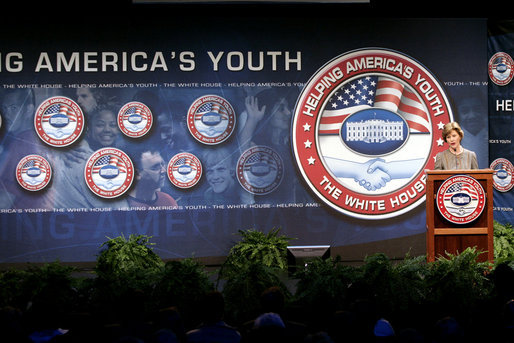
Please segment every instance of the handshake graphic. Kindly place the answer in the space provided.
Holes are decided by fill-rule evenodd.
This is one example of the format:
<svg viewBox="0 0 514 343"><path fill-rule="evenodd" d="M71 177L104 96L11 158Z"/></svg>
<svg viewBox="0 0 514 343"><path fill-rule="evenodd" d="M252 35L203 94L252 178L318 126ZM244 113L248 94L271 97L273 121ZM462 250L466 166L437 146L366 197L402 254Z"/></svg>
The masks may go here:
<svg viewBox="0 0 514 343"><path fill-rule="evenodd" d="M375 191L380 189L385 186L388 182L394 179L408 178L412 177L423 163L423 159L418 159L398 161L393 161L387 162L381 158L374 158L362 163L350 161L329 157L325 157L326 164L336 177L343 178L352 178L362 187L369 191Z"/></svg>

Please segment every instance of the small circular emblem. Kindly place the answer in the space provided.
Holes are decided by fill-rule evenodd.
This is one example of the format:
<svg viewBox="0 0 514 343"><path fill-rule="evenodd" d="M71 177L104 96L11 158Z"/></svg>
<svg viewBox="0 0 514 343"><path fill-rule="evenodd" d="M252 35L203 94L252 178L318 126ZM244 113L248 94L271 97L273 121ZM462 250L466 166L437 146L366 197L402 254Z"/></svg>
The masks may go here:
<svg viewBox="0 0 514 343"><path fill-rule="evenodd" d="M178 153L169 160L167 171L169 180L176 187L184 189L190 188L196 185L200 180L202 173L202 166L200 161L194 154L183 152L185 153Z"/></svg>
<svg viewBox="0 0 514 343"><path fill-rule="evenodd" d="M199 142L209 145L214 145L219 144L227 140L234 130L236 121L235 113L233 107L228 101L221 97L216 95L206 95L195 100L189 109L187 118L188 124L188 128L192 136Z"/></svg>
<svg viewBox="0 0 514 343"><path fill-rule="evenodd" d="M28 155L21 159L18 164L16 170L16 178L21 187L30 191L37 191L41 190L47 186L51 180L52 172L51 166L47 160L41 156L37 155Z"/></svg>
<svg viewBox="0 0 514 343"><path fill-rule="evenodd" d="M509 54L502 52L498 52L493 55L489 61L488 66L488 71L491 81L497 85L502 86L506 85L511 82L514 75L514 64L513 60Z"/></svg>
<svg viewBox="0 0 514 343"><path fill-rule="evenodd" d="M485 193L483 188L477 180L467 175L456 175L447 179L442 183L437 192L437 206L442 216L449 221L456 224L467 224L477 219L485 208Z"/></svg>
<svg viewBox="0 0 514 343"><path fill-rule="evenodd" d="M86 183L92 192L101 197L106 198L115 198L120 196L126 192L130 187L134 179L133 164L128 155L119 149L107 147L98 150L91 155L86 164L84 174Z"/></svg>
<svg viewBox="0 0 514 343"><path fill-rule="evenodd" d="M273 192L280 184L282 180L284 172L284 166L280 155L271 148L264 146L258 146L247 149L240 157L237 164L237 175L240 185L247 191L256 195L264 195Z"/></svg>
<svg viewBox="0 0 514 343"><path fill-rule="evenodd" d="M507 192L511 190L514 185L514 181L513 177L514 167L512 163L508 160L504 158L498 158L491 163L490 168L493 169L493 187L497 190L501 192Z"/></svg>
<svg viewBox="0 0 514 343"><path fill-rule="evenodd" d="M65 147L75 142L80 136L84 127L84 116L82 111L77 103L70 99L65 97L52 97L43 102L36 111L34 119L35 130L40 138L49 145L56 147Z"/></svg>
<svg viewBox="0 0 514 343"><path fill-rule="evenodd" d="M118 114L118 125L121 131L127 136L133 138L138 138L143 136L148 133L151 128L153 121L153 116L151 111L145 104L134 101L126 104L121 108Z"/></svg>

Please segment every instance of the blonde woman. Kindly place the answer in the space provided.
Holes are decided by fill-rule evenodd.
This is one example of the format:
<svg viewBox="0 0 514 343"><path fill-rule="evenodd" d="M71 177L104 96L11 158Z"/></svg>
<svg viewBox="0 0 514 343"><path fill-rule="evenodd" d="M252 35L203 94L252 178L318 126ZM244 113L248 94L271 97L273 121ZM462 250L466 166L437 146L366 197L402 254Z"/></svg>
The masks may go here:
<svg viewBox="0 0 514 343"><path fill-rule="evenodd" d="M461 146L461 143L464 133L460 126L457 122L450 122L445 125L442 132L442 139L449 145L448 149L441 152L436 155L435 170L451 170L474 169L478 169L478 164L475 152L466 149Z"/></svg>

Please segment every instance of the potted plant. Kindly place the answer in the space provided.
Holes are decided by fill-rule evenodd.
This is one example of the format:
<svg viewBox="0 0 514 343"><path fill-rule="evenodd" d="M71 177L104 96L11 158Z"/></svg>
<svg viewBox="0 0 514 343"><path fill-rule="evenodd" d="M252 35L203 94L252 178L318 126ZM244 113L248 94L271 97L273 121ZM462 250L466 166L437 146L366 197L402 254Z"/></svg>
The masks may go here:
<svg viewBox="0 0 514 343"><path fill-rule="evenodd" d="M239 322L250 319L259 312L259 298L262 292L271 286L279 286L287 297L290 297L290 293L280 278L284 272L287 272L287 247L291 238L280 234L280 228L274 228L267 233L251 229L238 231L242 239L231 248L226 259L219 272L216 287L218 288L220 281L224 280L223 291L226 301L227 312L230 316L231 321Z"/></svg>
<svg viewBox="0 0 514 343"><path fill-rule="evenodd" d="M239 230L238 232L242 239L231 248L223 267L232 267L236 269L253 262L257 262L269 268L283 270L287 269L287 247L291 238L280 234L280 228L273 228L267 233L253 229L245 230Z"/></svg>
<svg viewBox="0 0 514 343"><path fill-rule="evenodd" d="M119 315L119 311L123 308L125 299L135 292L139 292L144 295L146 306L150 306L151 299L151 295L159 278L159 274L164 265L162 259L152 250L149 236L143 235L131 235L127 238L123 235L114 238L110 238L101 245L102 250L97 258L97 263L95 269L97 276L94 280L94 291L91 297L94 306L102 308L102 315L108 316L112 314Z"/></svg>
<svg viewBox="0 0 514 343"><path fill-rule="evenodd" d="M214 283L211 281L209 273L206 272L205 267L196 260L192 258L184 258L186 259L168 261L160 270L155 287L152 293L154 311L169 307L176 307L184 318L186 327L193 327L199 322L198 313L198 302L204 294L214 290Z"/></svg>
<svg viewBox="0 0 514 343"><path fill-rule="evenodd" d="M514 263L514 229L512 225L508 223L503 225L495 220L493 224L494 228L494 250L495 264L506 263Z"/></svg>

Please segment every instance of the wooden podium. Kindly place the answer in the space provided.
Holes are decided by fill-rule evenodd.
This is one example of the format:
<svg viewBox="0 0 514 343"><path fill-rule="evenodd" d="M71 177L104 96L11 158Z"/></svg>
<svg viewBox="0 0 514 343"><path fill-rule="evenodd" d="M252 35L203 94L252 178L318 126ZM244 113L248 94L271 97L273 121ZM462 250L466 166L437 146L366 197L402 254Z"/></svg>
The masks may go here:
<svg viewBox="0 0 514 343"><path fill-rule="evenodd" d="M433 262L437 256L446 256L445 252L453 254L457 254L469 247L476 247L480 251L485 251L479 257L479 261L488 261L493 262L494 258L493 223L493 170L489 169L481 170L427 170L426 215L427 235L426 239L427 251L427 262ZM445 183L446 179L450 181L459 175L471 177L477 181L482 187L485 193L485 206L479 216L472 221L467 223L456 223L450 220L443 215L437 202L438 194L440 187Z"/></svg>

